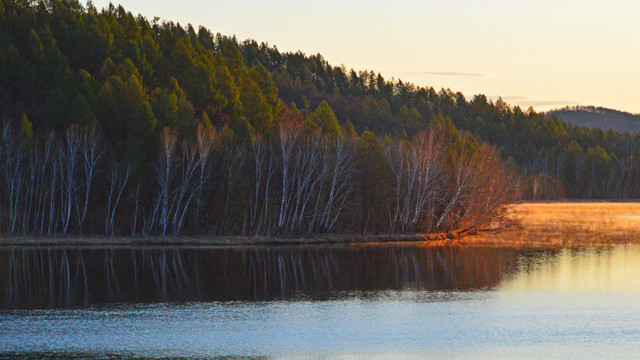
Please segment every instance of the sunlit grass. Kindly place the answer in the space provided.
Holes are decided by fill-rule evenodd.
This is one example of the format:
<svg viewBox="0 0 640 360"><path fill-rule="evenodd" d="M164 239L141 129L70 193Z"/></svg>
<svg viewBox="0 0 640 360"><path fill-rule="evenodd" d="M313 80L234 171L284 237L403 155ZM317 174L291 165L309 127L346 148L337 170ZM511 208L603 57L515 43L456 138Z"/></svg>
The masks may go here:
<svg viewBox="0 0 640 360"><path fill-rule="evenodd" d="M472 242L478 244L500 246L548 247L564 247L607 246L629 244L640 244L640 202L532 202L512 205L510 217L518 224L504 232L493 236L482 236L474 238Z"/></svg>

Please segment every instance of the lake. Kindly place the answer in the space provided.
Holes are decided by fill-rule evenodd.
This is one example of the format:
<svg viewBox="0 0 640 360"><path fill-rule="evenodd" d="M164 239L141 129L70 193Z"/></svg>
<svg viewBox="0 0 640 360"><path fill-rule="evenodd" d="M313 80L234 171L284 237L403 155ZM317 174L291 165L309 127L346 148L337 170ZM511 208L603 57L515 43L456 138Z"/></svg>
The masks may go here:
<svg viewBox="0 0 640 360"><path fill-rule="evenodd" d="M266 247L103 248L7 247L0 249L0 358L106 358L329 359L554 358L572 359L595 358L637 358L640 335L640 247L573 248L449 247L434 248L421 243L398 244Z"/></svg>

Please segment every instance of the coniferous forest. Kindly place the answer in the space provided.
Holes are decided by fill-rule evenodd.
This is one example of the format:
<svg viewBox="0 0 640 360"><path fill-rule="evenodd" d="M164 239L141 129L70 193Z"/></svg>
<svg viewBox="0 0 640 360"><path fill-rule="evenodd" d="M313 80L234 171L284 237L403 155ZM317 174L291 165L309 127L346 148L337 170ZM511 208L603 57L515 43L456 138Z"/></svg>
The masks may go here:
<svg viewBox="0 0 640 360"><path fill-rule="evenodd" d="M319 55L280 52L276 47L250 40L242 42L204 29L136 16L117 6L100 10L73 0L52 1L0 0L0 190L0 230L11 233L56 234L201 234L290 235L329 233L413 233L475 228L501 217L503 205L516 198L620 198L639 197L639 135L574 126L530 109L524 110L479 94L468 100L460 93L388 80L373 72L349 70L329 64Z"/></svg>

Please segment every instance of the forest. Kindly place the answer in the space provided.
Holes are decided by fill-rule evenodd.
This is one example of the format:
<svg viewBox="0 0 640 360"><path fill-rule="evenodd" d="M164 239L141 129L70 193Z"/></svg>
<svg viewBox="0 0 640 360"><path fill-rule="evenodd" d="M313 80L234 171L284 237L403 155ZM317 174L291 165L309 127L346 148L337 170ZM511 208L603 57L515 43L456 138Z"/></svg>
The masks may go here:
<svg viewBox="0 0 640 360"><path fill-rule="evenodd" d="M409 233L473 229L500 218L504 205L516 198L637 198L639 136L571 125L556 118L477 95L468 100L461 94L386 79L370 71L356 71L328 64L321 56L279 52L275 46L216 34L207 29L135 16L118 5L99 10L72 0L42 1L0 0L0 116L3 121L0 136L0 230L9 233L38 234L193 234L292 235L332 233Z"/></svg>

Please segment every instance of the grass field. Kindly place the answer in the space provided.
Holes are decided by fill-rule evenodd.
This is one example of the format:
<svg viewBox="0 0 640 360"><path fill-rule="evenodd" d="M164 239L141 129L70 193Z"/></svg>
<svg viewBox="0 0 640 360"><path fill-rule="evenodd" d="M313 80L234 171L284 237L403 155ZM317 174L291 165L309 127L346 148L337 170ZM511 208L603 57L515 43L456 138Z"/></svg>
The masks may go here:
<svg viewBox="0 0 640 360"><path fill-rule="evenodd" d="M640 244L640 202L526 202L512 205L510 218L515 220L516 225L497 235L472 237L466 240L469 244L495 246L548 247L565 247L606 246L636 244Z"/></svg>

